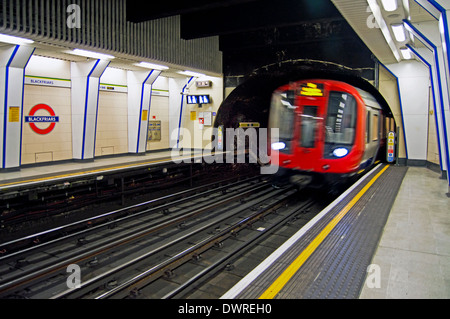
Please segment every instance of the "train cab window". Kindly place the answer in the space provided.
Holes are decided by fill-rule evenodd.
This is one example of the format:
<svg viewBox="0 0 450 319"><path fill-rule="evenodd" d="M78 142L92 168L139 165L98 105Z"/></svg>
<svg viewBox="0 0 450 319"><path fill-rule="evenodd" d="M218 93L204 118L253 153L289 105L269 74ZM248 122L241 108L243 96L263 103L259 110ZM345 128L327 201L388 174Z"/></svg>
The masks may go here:
<svg viewBox="0 0 450 319"><path fill-rule="evenodd" d="M351 145L354 143L356 122L356 101L354 97L349 94L340 92L331 92L330 94L326 124L326 144L336 144Z"/></svg>
<svg viewBox="0 0 450 319"><path fill-rule="evenodd" d="M275 128L279 128L279 140L285 143L286 147L282 152L286 152L290 150L293 137L295 116L295 91L285 91L281 92L275 92L272 98L270 122L270 127Z"/></svg>
<svg viewBox="0 0 450 319"><path fill-rule="evenodd" d="M304 106L303 109L301 123L301 128L300 145L305 148L314 148L315 146L316 133L317 123L318 118L317 117L317 106Z"/></svg>

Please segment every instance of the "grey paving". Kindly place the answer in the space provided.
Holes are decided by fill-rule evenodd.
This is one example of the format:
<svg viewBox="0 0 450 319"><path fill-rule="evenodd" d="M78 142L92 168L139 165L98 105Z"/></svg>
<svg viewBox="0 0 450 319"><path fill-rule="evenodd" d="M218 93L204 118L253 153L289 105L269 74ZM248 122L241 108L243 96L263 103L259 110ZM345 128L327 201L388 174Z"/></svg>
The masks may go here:
<svg viewBox="0 0 450 319"><path fill-rule="evenodd" d="M377 250L371 262L374 266L368 274L360 296L361 299L445 299L450 298L450 199L446 195L448 188L447 181L439 179L440 175L426 168L409 167L391 211L385 227Z"/></svg>

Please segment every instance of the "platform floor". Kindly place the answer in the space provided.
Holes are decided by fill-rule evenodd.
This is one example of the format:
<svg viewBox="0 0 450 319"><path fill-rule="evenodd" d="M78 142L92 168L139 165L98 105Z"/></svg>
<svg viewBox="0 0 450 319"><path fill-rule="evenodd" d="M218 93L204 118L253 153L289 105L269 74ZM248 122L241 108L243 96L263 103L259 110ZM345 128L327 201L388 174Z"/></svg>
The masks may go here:
<svg viewBox="0 0 450 319"><path fill-rule="evenodd" d="M255 298L270 299L388 299L438 298L445 299L450 298L450 200L447 196L447 181L439 179L439 175L426 168L390 166L376 169L342 195L224 295L221 299L251 299Z"/></svg>
<svg viewBox="0 0 450 319"><path fill-rule="evenodd" d="M360 296L361 299L412 299L416 298L431 299L450 299L450 198L446 197L447 187L447 181L439 179L439 174L425 168L409 167L391 211L380 242L371 264L379 265L381 278L380 283L380 288L375 287L369 288L366 281Z"/></svg>

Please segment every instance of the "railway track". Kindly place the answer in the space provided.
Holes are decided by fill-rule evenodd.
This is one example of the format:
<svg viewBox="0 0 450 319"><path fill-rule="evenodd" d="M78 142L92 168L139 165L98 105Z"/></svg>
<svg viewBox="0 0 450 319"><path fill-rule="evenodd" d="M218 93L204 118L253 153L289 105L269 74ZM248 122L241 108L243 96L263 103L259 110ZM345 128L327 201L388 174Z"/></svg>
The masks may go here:
<svg viewBox="0 0 450 319"><path fill-rule="evenodd" d="M231 266L234 260L253 248L265 238L313 205L311 200L299 201L297 191L292 188L274 190L268 182L259 178L251 178L246 180L210 189L197 194L185 194L176 200L167 198L161 199L155 207L155 202L137 205L77 223L40 235L48 239L36 245L18 249L0 258L0 298L36 298L40 299L59 298L181 298L212 277L218 271ZM76 289L70 288L71 269L78 269L80 283ZM40 236L30 236L7 245L13 246ZM49 234L56 232L59 236Z"/></svg>

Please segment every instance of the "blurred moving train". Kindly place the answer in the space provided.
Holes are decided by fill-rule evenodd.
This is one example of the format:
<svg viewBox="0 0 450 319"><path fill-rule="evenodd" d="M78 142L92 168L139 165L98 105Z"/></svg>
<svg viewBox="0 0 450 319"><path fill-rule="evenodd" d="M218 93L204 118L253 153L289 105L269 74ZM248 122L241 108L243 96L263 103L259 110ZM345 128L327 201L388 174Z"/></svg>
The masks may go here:
<svg viewBox="0 0 450 319"><path fill-rule="evenodd" d="M363 172L385 156L386 152L386 138L388 130L394 130L394 119L386 116L377 100L369 93L344 82L324 79L311 79L292 82L280 87L273 93L269 119L269 128L279 128L279 139L272 141L271 145L273 158L280 168L276 176L277 183L287 182L301 186L328 185L335 185Z"/></svg>

